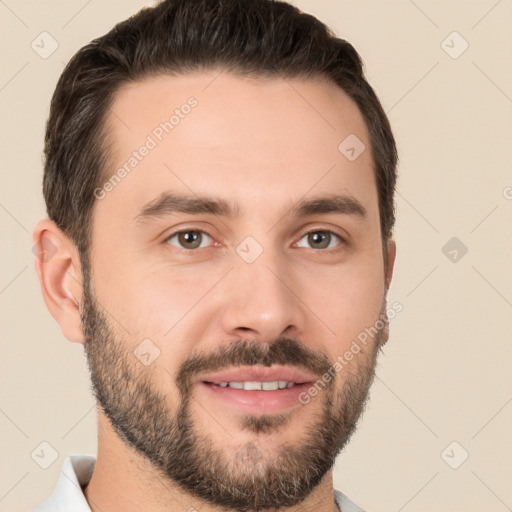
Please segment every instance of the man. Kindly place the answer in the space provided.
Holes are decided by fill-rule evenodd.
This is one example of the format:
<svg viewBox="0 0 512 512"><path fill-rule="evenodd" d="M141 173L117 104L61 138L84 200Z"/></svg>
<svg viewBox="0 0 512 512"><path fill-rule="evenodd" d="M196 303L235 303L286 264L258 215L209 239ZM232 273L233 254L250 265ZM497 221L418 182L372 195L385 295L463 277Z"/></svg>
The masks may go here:
<svg viewBox="0 0 512 512"><path fill-rule="evenodd" d="M378 351L388 339L387 294L396 255L392 236L397 156L390 125L374 92L364 78L360 57L349 43L335 37L324 24L288 4L266 0L166 0L135 15L80 50L64 70L53 97L46 135L44 192L49 218L38 223L33 235L41 256L35 260L45 302L69 341L83 343L98 409L98 457L73 455L65 460L61 477L51 497L36 511L261 511L346 512L362 510L333 486L332 469L336 457L347 443L362 412L373 380Z"/></svg>

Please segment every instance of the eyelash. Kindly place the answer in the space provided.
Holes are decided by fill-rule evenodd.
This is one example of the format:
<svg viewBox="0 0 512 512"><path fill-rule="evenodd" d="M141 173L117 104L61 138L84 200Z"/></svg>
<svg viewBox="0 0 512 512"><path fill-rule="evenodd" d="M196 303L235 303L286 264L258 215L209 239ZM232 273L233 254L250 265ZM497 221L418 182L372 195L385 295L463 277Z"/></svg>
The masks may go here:
<svg viewBox="0 0 512 512"><path fill-rule="evenodd" d="M327 233L339 239L339 244L334 248L315 249L310 247L309 249L315 250L319 252L335 253L342 250L343 246L347 244L346 239L336 232L328 229L316 228L303 233L299 239L299 242L308 235L314 233ZM198 251L200 249L204 249L208 247L200 247L192 249L183 248L169 243L171 239L183 233L188 233L188 232L205 234L213 240L213 236L208 233L207 231L199 229L182 229L171 234L165 238L164 242L169 245L173 245L175 249L189 253Z"/></svg>

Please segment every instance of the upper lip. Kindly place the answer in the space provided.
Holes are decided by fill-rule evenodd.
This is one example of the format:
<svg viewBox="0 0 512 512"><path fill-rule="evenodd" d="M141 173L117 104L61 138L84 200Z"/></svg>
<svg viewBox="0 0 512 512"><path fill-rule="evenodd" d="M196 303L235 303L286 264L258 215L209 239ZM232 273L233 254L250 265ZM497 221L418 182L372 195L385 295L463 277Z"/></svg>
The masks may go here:
<svg viewBox="0 0 512 512"><path fill-rule="evenodd" d="M293 382L298 384L312 382L316 380L315 376L297 368L281 366L270 366L272 367L256 366L238 367L218 372L203 375L198 378L199 381L205 382L209 382L217 384L223 382L245 382L249 381L260 382L267 382L282 381Z"/></svg>

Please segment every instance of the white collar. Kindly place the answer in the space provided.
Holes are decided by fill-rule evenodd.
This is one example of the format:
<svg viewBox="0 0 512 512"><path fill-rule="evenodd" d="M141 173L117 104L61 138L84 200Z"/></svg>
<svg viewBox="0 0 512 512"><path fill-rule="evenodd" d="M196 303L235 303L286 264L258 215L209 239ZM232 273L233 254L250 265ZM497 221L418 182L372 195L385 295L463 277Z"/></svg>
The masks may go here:
<svg viewBox="0 0 512 512"><path fill-rule="evenodd" d="M92 512L82 490L90 481L96 462L96 457L92 455L75 454L67 456L64 461L58 481L51 495L42 503L31 511L33 512Z"/></svg>

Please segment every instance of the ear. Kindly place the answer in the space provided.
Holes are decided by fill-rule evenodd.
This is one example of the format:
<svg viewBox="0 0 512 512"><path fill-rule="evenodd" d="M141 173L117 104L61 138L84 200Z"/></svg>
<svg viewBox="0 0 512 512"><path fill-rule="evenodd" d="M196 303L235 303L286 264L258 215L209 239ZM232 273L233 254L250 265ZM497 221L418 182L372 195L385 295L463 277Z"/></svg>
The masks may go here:
<svg viewBox="0 0 512 512"><path fill-rule="evenodd" d="M44 300L48 309L60 326L63 334L70 341L84 344L84 337L81 325L79 309L82 299L82 278L78 251L72 241L53 221L47 219L39 222L36 226L33 233L35 265L40 282Z"/></svg>
<svg viewBox="0 0 512 512"><path fill-rule="evenodd" d="M387 243L387 268L385 269L385 273L386 289L388 289L390 285L392 278L394 266L396 255L396 244L394 240L390 239Z"/></svg>

